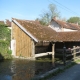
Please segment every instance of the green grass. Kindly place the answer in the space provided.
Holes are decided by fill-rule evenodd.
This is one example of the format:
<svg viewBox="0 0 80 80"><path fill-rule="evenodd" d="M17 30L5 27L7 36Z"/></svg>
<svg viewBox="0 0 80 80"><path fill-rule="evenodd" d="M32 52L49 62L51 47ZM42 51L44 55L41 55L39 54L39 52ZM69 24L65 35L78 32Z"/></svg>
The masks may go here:
<svg viewBox="0 0 80 80"><path fill-rule="evenodd" d="M39 58L35 61L38 62L52 62L52 59L50 58Z"/></svg>
<svg viewBox="0 0 80 80"><path fill-rule="evenodd" d="M80 59L75 60L76 63L79 63L80 61Z"/></svg>

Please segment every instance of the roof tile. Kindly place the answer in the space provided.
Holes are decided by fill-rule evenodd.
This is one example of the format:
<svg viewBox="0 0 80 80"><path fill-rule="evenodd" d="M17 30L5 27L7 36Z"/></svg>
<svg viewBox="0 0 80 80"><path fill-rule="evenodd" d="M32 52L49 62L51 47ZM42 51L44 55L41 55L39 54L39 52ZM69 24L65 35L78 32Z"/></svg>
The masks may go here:
<svg viewBox="0 0 80 80"><path fill-rule="evenodd" d="M56 42L69 41L80 41L80 31L70 32L57 32L52 29L51 28L47 26L43 26L38 23L34 22L36 21L30 21L24 20L14 19L21 25L30 33L37 39L40 41L51 41ZM62 22L62 24L63 24L63 23Z"/></svg>
<svg viewBox="0 0 80 80"><path fill-rule="evenodd" d="M72 23L65 22L57 19L52 18L54 19L51 20L53 20L59 24L60 25L62 25L60 26L68 29L79 30L80 30L80 25L79 25Z"/></svg>

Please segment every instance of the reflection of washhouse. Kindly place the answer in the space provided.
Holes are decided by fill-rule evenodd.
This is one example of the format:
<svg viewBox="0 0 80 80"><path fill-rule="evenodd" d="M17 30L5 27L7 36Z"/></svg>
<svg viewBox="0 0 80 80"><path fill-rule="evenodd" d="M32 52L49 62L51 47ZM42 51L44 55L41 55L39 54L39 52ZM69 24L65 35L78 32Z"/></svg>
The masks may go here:
<svg viewBox="0 0 80 80"><path fill-rule="evenodd" d="M11 71L14 75L15 73L16 65L15 64L15 60L12 60L11 69Z"/></svg>
<svg viewBox="0 0 80 80"><path fill-rule="evenodd" d="M34 61L23 59L15 59L14 61L13 59L11 66L12 80L29 80L38 78L40 75L45 74L48 70L49 72L52 68L53 70L53 66L51 66L52 62L49 62L45 60L46 61Z"/></svg>
<svg viewBox="0 0 80 80"><path fill-rule="evenodd" d="M35 73L35 62L27 60L14 60L13 59L12 64L11 70L13 74L12 79L13 80L30 80L34 77Z"/></svg>

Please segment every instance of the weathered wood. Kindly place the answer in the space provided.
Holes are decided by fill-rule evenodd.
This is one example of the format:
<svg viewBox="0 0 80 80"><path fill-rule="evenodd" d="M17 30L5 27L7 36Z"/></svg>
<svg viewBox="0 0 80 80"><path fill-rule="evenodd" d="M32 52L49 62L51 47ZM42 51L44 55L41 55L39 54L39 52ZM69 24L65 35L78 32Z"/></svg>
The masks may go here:
<svg viewBox="0 0 80 80"><path fill-rule="evenodd" d="M47 52L45 53L41 53L35 54L36 59L38 57L40 57L50 55L53 53L51 52Z"/></svg>
<svg viewBox="0 0 80 80"><path fill-rule="evenodd" d="M73 49L70 50L79 49L80 49L80 47L77 47L73 46Z"/></svg>
<svg viewBox="0 0 80 80"><path fill-rule="evenodd" d="M12 22L13 26L12 24L12 39L16 40L16 56L26 57L29 58L27 57L32 57L32 49L33 45L32 42L33 40L22 30L21 29L21 28L16 25L16 24ZM35 48L34 51L35 53ZM34 43L34 42L33 41L33 43Z"/></svg>
<svg viewBox="0 0 80 80"><path fill-rule="evenodd" d="M74 45L72 49L66 49L65 47L62 49L56 49L57 51L56 50L56 55L59 55L60 58L60 54L62 56L61 52L62 53L63 51L63 61L65 66L66 64L67 63L65 62L74 60L79 56L80 50L80 46L75 47ZM74 57L69 60L67 60L65 59L71 56L72 56ZM75 55L79 54L78 55L78 56ZM58 54L58 52L59 52L59 53ZM69 53L69 54L68 55L68 53Z"/></svg>
<svg viewBox="0 0 80 80"><path fill-rule="evenodd" d="M32 56L31 54L32 58L36 59L35 58L35 45L33 41L32 42Z"/></svg>
<svg viewBox="0 0 80 80"><path fill-rule="evenodd" d="M52 62L53 66L55 66L54 61L55 63L55 56L54 58L55 54L55 44L52 44Z"/></svg>
<svg viewBox="0 0 80 80"><path fill-rule="evenodd" d="M76 49L74 45L73 48L73 55L75 61L76 53Z"/></svg>
<svg viewBox="0 0 80 80"><path fill-rule="evenodd" d="M66 64L66 47L63 47L63 57L64 67Z"/></svg>

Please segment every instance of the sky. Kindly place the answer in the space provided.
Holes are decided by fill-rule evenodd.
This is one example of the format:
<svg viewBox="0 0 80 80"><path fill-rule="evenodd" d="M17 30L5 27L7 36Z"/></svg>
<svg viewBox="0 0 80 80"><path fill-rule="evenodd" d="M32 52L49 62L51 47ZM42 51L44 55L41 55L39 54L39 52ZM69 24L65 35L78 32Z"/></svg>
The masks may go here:
<svg viewBox="0 0 80 80"><path fill-rule="evenodd" d="M80 0L0 0L0 20L3 20L7 19L11 20L11 18L23 19L30 20L34 20L39 17L41 16L39 15L43 13L43 12L48 10L49 3L50 4L55 4L57 8L57 9L60 13L61 18L64 18L69 19L71 17L76 16L80 17Z"/></svg>

